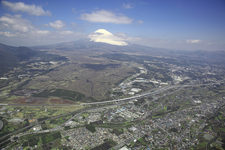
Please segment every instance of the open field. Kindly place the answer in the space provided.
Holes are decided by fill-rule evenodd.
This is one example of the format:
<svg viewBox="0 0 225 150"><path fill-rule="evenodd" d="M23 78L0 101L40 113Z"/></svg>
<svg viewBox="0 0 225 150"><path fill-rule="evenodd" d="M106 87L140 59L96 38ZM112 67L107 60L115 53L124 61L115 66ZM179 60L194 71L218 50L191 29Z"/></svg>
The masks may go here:
<svg viewBox="0 0 225 150"><path fill-rule="evenodd" d="M67 100L59 99L50 99L50 104L73 104L73 102Z"/></svg>
<svg viewBox="0 0 225 150"><path fill-rule="evenodd" d="M59 98L68 99L74 101L79 101L81 100L86 96L82 94L81 93L68 90L58 89L46 89L41 92L37 94L33 94L33 97L39 97L48 98L50 96L61 97Z"/></svg>
<svg viewBox="0 0 225 150"><path fill-rule="evenodd" d="M109 149L114 146L118 144L114 141L112 140L107 140L106 142L92 149L93 150L102 150Z"/></svg>
<svg viewBox="0 0 225 150"><path fill-rule="evenodd" d="M72 112L83 108L85 108L80 105L74 105L70 106L36 106L7 106L7 110L11 111L13 112L11 116L11 117L16 118L25 118L36 119L46 117L51 117L59 115L66 113Z"/></svg>
<svg viewBox="0 0 225 150"><path fill-rule="evenodd" d="M36 105L40 104L38 105L43 104L45 103L47 99L45 98L40 98L26 97L23 97L19 98L14 101L13 102L17 104L38 104Z"/></svg>
<svg viewBox="0 0 225 150"><path fill-rule="evenodd" d="M81 93L85 95L84 101L90 101L92 97L97 100L110 99L107 93L108 90L118 84L120 80L132 75L130 72L134 72L134 68L136 64L132 65L132 63L128 63L122 62L124 63L113 61L105 60L94 58L84 57L85 62L73 63L68 63L61 66L48 73L42 78L36 77L26 85L23 87L26 89L49 89L47 90L56 89L63 89L77 92Z"/></svg>
<svg viewBox="0 0 225 150"><path fill-rule="evenodd" d="M70 100L62 99L61 99L57 97L53 97L51 96L47 98L33 97L26 97L16 96L12 96L5 100L6 103L17 104L29 106L30 105L58 105L62 104L62 105L79 104L79 102L75 102Z"/></svg>
<svg viewBox="0 0 225 150"><path fill-rule="evenodd" d="M89 113L81 113L83 114L79 114L84 117L85 117L85 118L89 116Z"/></svg>

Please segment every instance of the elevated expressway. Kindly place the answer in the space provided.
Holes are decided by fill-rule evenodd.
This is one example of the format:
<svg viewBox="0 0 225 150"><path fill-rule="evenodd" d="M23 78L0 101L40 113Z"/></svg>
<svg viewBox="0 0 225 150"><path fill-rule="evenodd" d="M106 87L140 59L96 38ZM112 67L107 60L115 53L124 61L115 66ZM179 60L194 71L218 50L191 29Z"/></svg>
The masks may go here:
<svg viewBox="0 0 225 150"><path fill-rule="evenodd" d="M213 82L215 83L202 84L184 85L176 85L168 86L155 90L155 91L142 94L133 96L131 97L121 99L106 101L99 102L85 103L79 104L82 105L90 105L103 104L112 103L124 101L128 101L133 99L137 99L139 98L148 96L157 94L168 90L176 88L191 87L197 86L208 85L218 84L221 82L215 82L217 83Z"/></svg>
<svg viewBox="0 0 225 150"><path fill-rule="evenodd" d="M124 101L128 101L133 99L137 99L139 98L148 96L153 95L160 93L164 91L166 91L170 89L181 87L186 87L184 86L170 86L162 88L161 88L155 91L151 92L138 95L137 95L130 97L121 99L106 101L99 102L85 103L79 104L82 105L91 105L102 104L111 103Z"/></svg>

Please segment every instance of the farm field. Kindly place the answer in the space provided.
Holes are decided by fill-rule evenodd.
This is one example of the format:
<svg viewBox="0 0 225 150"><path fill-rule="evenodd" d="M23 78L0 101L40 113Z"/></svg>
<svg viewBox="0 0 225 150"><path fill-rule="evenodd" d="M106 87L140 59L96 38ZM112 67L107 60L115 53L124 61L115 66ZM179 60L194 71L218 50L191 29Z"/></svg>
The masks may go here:
<svg viewBox="0 0 225 150"><path fill-rule="evenodd" d="M11 116L11 117L16 118L24 118L35 119L47 117L51 117L56 116L67 113L75 111L84 108L80 105L74 105L70 106L8 106L7 110L13 112Z"/></svg>
<svg viewBox="0 0 225 150"><path fill-rule="evenodd" d="M134 72L133 68L134 66L123 63L121 64L113 63L103 65L98 64L97 65L95 61L90 64L76 64L72 63L62 66L55 70L48 73L45 78L35 78L26 85L25 84L24 88L29 89L47 89L49 90L58 88L59 89L63 89L77 92L81 93L85 95L84 101L88 101L93 100L89 98L90 96L98 101L99 100L110 99L107 93L107 91L116 85L122 79L131 75L129 72Z"/></svg>

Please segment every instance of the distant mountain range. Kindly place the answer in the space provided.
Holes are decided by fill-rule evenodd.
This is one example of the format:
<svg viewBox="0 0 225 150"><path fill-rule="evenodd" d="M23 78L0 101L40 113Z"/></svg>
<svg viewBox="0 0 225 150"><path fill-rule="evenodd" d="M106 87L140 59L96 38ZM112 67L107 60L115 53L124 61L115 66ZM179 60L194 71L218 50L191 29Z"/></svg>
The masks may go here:
<svg viewBox="0 0 225 150"><path fill-rule="evenodd" d="M157 48L128 43L130 45L121 46L98 42L91 41L87 38L88 39L81 39L76 41L60 43L58 44L49 45L32 47L31 48L35 50L45 49L46 50L50 49L68 51L75 51L83 53L87 52L92 53L96 52L109 53L125 53L143 55L164 56L168 56L173 57L177 56L195 58L196 58L208 60L214 59L212 60L224 60L225 58L225 51L204 51L206 50L190 51L174 50L162 48Z"/></svg>
<svg viewBox="0 0 225 150"><path fill-rule="evenodd" d="M121 46L115 45L99 42L89 41L91 40L87 38L85 39L81 39L76 41L60 43L58 44L48 45L31 47L31 48L36 50L45 49L49 49L62 50L69 51L85 49L86 50L96 50L96 49L100 51L100 50L104 49L104 51L106 51L114 53L119 53L124 52L133 53L131 52L138 53L159 54L165 54L171 52L172 50L161 48L156 48L150 47L134 44L129 43L129 45Z"/></svg>
<svg viewBox="0 0 225 150"><path fill-rule="evenodd" d="M2 44L0 44L0 76L1 76L6 72L11 69L18 66L20 61L28 60L29 58L33 57L39 53L27 47L21 47L23 46L18 47L14 47Z"/></svg>
<svg viewBox="0 0 225 150"><path fill-rule="evenodd" d="M57 59L61 57L62 56L46 54L46 52L40 51L36 51L28 47L20 46L21 47L16 47L5 45L0 43L0 77L4 75L3 74L9 71L10 70L14 69L14 68L19 66L21 61L26 61L33 57L40 57L44 56L46 60L51 59ZM62 58L65 59L67 58Z"/></svg>
<svg viewBox="0 0 225 150"><path fill-rule="evenodd" d="M113 45L105 43L90 41L90 39L82 39L75 41L56 44L40 46L30 47L16 47L0 44L0 76L1 76L10 69L12 69L17 66L18 66L20 61L28 60L32 57L36 56L37 57L45 54L45 52L38 50L44 50L49 51L53 50L66 51L74 51L81 54L88 55L94 55L105 54L110 53L110 54L114 53L118 54L123 53L139 55L165 56L174 57L178 57L176 56L187 58L199 58L200 60L204 59L206 61L217 61L220 63L225 63L225 51L177 51L168 49L148 47L130 43L124 46Z"/></svg>

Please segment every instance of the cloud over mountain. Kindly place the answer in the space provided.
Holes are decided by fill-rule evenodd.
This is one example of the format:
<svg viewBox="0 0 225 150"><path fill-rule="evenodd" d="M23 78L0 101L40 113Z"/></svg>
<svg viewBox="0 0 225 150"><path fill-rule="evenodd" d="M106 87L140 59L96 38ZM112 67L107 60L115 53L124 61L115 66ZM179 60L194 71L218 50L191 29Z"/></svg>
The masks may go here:
<svg viewBox="0 0 225 150"><path fill-rule="evenodd" d="M6 31L5 32L1 32L0 30L0 35L2 35L6 37L15 37L17 35Z"/></svg>
<svg viewBox="0 0 225 150"><path fill-rule="evenodd" d="M86 13L81 14L80 19L85 20L90 22L99 23L105 23L122 24L131 24L133 20L133 19L128 17L123 14L116 14L112 12L111 12L103 9L98 11L94 11L90 14Z"/></svg>
<svg viewBox="0 0 225 150"><path fill-rule="evenodd" d="M58 20L52 23L49 23L50 26L58 30L63 28L65 25L61 20Z"/></svg>
<svg viewBox="0 0 225 150"><path fill-rule="evenodd" d="M189 39L185 42L190 43L200 43L202 41L198 39Z"/></svg>
<svg viewBox="0 0 225 150"><path fill-rule="evenodd" d="M123 8L126 9L130 9L134 7L130 4L127 4L123 3Z"/></svg>
<svg viewBox="0 0 225 150"><path fill-rule="evenodd" d="M21 32L25 33L33 29L33 27L30 21L27 20L22 18L21 15L14 15L14 16L7 14L6 13L4 17L3 15L0 19L0 24L1 22L0 26L3 28L9 29L12 30Z"/></svg>
<svg viewBox="0 0 225 150"><path fill-rule="evenodd" d="M142 20L139 20L138 23L138 25L140 25L144 23Z"/></svg>
<svg viewBox="0 0 225 150"><path fill-rule="evenodd" d="M100 42L105 43L113 45L124 46L129 44L125 42L124 42L123 38L116 36L104 29L99 29L93 33L87 36L92 40L89 41Z"/></svg>

